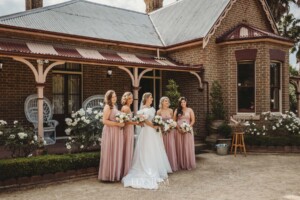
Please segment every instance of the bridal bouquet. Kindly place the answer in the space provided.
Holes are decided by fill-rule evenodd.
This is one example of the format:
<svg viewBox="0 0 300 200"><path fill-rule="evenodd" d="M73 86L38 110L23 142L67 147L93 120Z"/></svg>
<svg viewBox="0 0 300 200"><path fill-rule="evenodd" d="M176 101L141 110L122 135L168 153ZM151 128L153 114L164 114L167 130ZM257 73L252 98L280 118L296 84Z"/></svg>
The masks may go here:
<svg viewBox="0 0 300 200"><path fill-rule="evenodd" d="M164 122L161 116L157 115L153 118L153 121L152 121L155 126L164 126ZM158 128L157 131L158 132L159 132Z"/></svg>
<svg viewBox="0 0 300 200"><path fill-rule="evenodd" d="M163 133L166 134L171 130L176 128L177 127L177 123L172 119L168 119L164 124Z"/></svg>
<svg viewBox="0 0 300 200"><path fill-rule="evenodd" d="M189 126L191 125L186 122L184 122L180 125L180 129L181 129L183 133L191 133L192 135L193 130L191 126Z"/></svg>
<svg viewBox="0 0 300 200"><path fill-rule="evenodd" d="M146 117L145 115L137 115L133 117L132 120L132 121L141 123L145 121Z"/></svg>

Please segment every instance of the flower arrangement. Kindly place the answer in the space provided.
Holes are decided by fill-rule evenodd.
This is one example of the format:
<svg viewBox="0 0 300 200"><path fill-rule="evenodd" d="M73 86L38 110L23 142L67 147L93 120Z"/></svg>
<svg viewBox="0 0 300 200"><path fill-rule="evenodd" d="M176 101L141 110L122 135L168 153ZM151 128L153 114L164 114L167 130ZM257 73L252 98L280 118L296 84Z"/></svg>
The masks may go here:
<svg viewBox="0 0 300 200"><path fill-rule="evenodd" d="M166 134L170 132L170 130L175 129L177 126L177 121L176 123L173 119L169 119L165 121L163 129L163 133Z"/></svg>
<svg viewBox="0 0 300 200"><path fill-rule="evenodd" d="M180 125L180 129L183 131L181 132L185 134L186 133L191 133L192 135L193 131L193 130L191 126L189 126L191 125L186 122L184 122Z"/></svg>
<svg viewBox="0 0 300 200"><path fill-rule="evenodd" d="M99 145L100 141L99 139L101 136L103 126L102 122L103 116L103 114L101 110L94 110L94 112L91 108L87 108L87 110L85 110L81 108L81 109L76 112L71 113L71 118L66 118L65 121L67 126L65 130L66 135L69 136L65 144L66 148L71 151L72 148L77 147L78 151L83 151L89 149L90 147Z"/></svg>
<svg viewBox="0 0 300 200"><path fill-rule="evenodd" d="M164 122L161 116L157 115L155 117L154 115L153 121L152 119L153 125L163 127L164 126ZM159 132L159 129L157 129L157 132Z"/></svg>

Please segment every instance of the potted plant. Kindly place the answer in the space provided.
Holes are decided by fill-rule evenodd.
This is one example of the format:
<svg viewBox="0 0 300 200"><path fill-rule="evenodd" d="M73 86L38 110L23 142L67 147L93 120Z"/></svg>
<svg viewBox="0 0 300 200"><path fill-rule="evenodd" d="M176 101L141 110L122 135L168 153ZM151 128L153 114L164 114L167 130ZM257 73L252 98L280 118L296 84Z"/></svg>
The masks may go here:
<svg viewBox="0 0 300 200"><path fill-rule="evenodd" d="M210 127L215 130L224 123L226 114L225 110L224 105L222 94L222 90L221 86L218 81L214 81L212 84L211 93L210 91L211 100L210 98L211 110L211 114L210 112L211 118L211 123Z"/></svg>
<svg viewBox="0 0 300 200"><path fill-rule="evenodd" d="M218 138L217 140L217 144L226 144L224 145L226 146L222 145L218 147L217 145L217 153L219 152L218 148L225 148L227 149L226 154L228 153L228 149L231 145L232 140L231 137L232 131L233 131L231 126L226 123L223 123L222 125L218 127L217 131L220 136L219 140ZM225 151L225 149L224 149L220 151Z"/></svg>

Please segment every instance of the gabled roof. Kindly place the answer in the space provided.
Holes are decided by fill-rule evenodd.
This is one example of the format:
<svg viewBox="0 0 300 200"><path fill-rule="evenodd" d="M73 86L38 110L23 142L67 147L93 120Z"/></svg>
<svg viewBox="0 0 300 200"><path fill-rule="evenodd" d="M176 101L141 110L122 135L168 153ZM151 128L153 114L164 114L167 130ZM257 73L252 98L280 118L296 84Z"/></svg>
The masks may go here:
<svg viewBox="0 0 300 200"><path fill-rule="evenodd" d="M98 38L110 40L148 45L158 46L162 46L162 43L152 23L147 14L104 5L81 0L75 0L46 7L40 8L6 16L0 17L0 24L8 25L27 28L48 31L73 35L84 36L94 38Z"/></svg>
<svg viewBox="0 0 300 200"><path fill-rule="evenodd" d="M204 38L221 14L226 7L230 0L182 0L158 10L150 13L150 17L162 40L166 46L172 45L200 38Z"/></svg>
<svg viewBox="0 0 300 200"><path fill-rule="evenodd" d="M278 40L280 40L293 43L294 41L284 37L282 37L273 33L265 31L250 25L246 24L240 24L235 27L224 34L218 38L217 39L217 43L219 43L231 41L246 40L253 39L270 38Z"/></svg>
<svg viewBox="0 0 300 200"><path fill-rule="evenodd" d="M27 41L14 39L0 38L0 54L8 56L18 56L22 55L23 57L32 58L40 58L52 60L77 61L84 63L92 63L108 65L148 67L163 70L188 71L201 71L204 67L201 65L192 66L190 65L182 65L171 60L171 59L162 57L158 58L152 55L142 54L127 53L115 51L109 51L105 49L97 49L87 48L72 46L64 44L55 44L41 43L33 41Z"/></svg>

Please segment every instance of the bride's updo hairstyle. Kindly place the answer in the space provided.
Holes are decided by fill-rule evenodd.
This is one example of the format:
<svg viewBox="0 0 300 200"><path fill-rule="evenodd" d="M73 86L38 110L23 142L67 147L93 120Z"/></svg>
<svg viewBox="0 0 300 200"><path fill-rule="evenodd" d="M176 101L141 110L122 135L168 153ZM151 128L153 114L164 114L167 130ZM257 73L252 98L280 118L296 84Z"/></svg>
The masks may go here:
<svg viewBox="0 0 300 200"><path fill-rule="evenodd" d="M164 96L165 97L161 97L159 107L160 109L163 108L163 102L166 100L168 100L169 104L170 102L170 101L168 97Z"/></svg>
<svg viewBox="0 0 300 200"><path fill-rule="evenodd" d="M178 101L177 113L176 117L178 118L179 115L183 115L183 113L181 103L183 100L186 101L186 104L187 102L187 98L183 97L180 97ZM187 108L188 106L188 105L187 103L186 106Z"/></svg>
<svg viewBox="0 0 300 200"><path fill-rule="evenodd" d="M142 97L142 102L144 106L146 102L149 97L152 96L152 93L148 92L146 93L144 93Z"/></svg>
<svg viewBox="0 0 300 200"><path fill-rule="evenodd" d="M127 103L127 101L130 96L133 97L133 94L130 92L125 92L122 97L121 99L121 103L122 105L126 105Z"/></svg>
<svg viewBox="0 0 300 200"><path fill-rule="evenodd" d="M105 99L104 100L105 104L109 105L110 109L113 109L113 105L114 106L112 102L112 97L114 93L115 95L115 91L113 90L108 90L105 95Z"/></svg>

